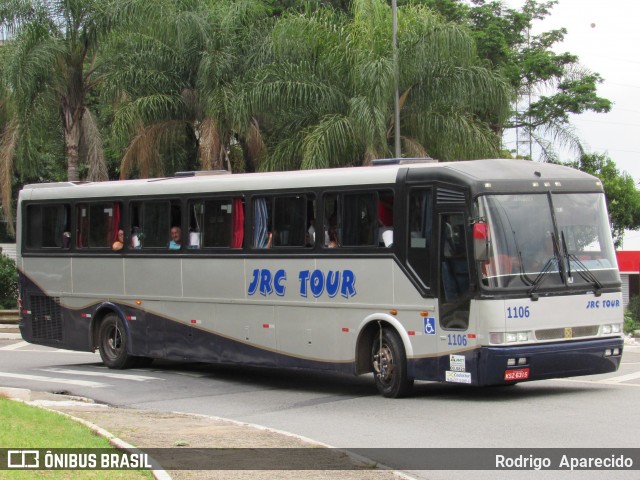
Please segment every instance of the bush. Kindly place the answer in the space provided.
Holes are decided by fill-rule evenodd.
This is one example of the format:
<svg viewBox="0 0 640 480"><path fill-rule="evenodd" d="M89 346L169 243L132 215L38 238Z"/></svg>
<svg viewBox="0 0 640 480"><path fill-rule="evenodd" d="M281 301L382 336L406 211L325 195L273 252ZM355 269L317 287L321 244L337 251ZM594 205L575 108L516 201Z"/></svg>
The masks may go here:
<svg viewBox="0 0 640 480"><path fill-rule="evenodd" d="M640 330L640 296L635 296L631 298L631 299L624 313L624 332L628 334L636 330Z"/></svg>
<svg viewBox="0 0 640 480"><path fill-rule="evenodd" d="M0 309L17 309L18 285L18 278L16 264L12 259L0 254Z"/></svg>

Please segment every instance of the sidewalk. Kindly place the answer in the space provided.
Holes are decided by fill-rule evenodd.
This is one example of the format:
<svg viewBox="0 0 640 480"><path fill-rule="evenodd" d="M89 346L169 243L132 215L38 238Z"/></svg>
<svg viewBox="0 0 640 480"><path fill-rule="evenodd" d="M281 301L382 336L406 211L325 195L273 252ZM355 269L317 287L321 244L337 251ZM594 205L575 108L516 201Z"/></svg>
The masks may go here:
<svg viewBox="0 0 640 480"><path fill-rule="evenodd" d="M0 387L0 394L24 401L29 404L66 414L91 423L93 430L108 438L109 434L115 436L115 445L132 445L141 449L150 448L174 448L177 452L181 448L327 448L327 446L299 436L262 427L220 418L179 413L112 407L81 398L27 390ZM196 471L155 471L154 476L160 480L194 480L198 479L227 480L270 480L274 478L310 480L394 480L411 478L398 472L376 469L375 465L362 459L353 458L337 450L332 458L332 468L344 468L339 470L258 471L254 470Z"/></svg>

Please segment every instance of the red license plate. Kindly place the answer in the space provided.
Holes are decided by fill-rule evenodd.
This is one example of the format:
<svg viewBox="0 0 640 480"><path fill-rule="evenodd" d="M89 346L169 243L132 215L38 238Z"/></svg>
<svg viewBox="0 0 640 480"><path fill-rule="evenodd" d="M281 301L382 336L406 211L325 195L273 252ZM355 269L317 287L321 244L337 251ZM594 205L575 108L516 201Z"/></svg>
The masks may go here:
<svg viewBox="0 0 640 480"><path fill-rule="evenodd" d="M509 381L524 380L529 378L529 368L524 368L526 369L508 370L505 371L504 380Z"/></svg>

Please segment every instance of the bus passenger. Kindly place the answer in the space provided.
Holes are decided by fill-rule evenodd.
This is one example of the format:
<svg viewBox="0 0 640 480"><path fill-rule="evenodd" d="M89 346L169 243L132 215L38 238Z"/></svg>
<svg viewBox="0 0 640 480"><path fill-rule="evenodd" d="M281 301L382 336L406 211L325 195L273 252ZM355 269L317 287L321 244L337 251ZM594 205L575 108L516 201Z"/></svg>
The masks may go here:
<svg viewBox="0 0 640 480"><path fill-rule="evenodd" d="M140 249L141 247L141 242L142 236L139 228L140 227L134 226L132 230L131 241L131 248L136 249Z"/></svg>
<svg viewBox="0 0 640 480"><path fill-rule="evenodd" d="M171 239L169 243L169 249L172 250L180 250L181 248L181 228L176 226L173 226L170 231Z"/></svg>
<svg viewBox="0 0 640 480"><path fill-rule="evenodd" d="M119 229L117 234L117 238L115 242L113 243L112 248L115 251L123 250L122 249L124 245L124 234L123 230Z"/></svg>
<svg viewBox="0 0 640 480"><path fill-rule="evenodd" d="M337 227L336 225L331 225L329 228L328 233L326 237L326 246L329 248L334 248L338 246L338 242Z"/></svg>

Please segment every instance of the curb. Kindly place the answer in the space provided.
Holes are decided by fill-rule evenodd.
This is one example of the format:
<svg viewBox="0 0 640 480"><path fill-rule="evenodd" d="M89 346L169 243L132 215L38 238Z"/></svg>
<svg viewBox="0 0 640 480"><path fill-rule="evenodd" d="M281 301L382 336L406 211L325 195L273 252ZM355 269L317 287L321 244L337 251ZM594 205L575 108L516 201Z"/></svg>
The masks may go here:
<svg viewBox="0 0 640 480"><path fill-rule="evenodd" d="M260 425L216 416L200 414L187 414L194 417L205 418L225 422L244 427L248 427L258 430L265 431L296 439L315 446L332 449L340 451L356 462L366 465L376 465L376 469L389 471L396 477L402 480L416 480L416 478L398 470L393 469L375 460L353 453L346 449L335 447L326 443L317 441L301 435ZM170 413L184 415L184 412L173 411Z"/></svg>
<svg viewBox="0 0 640 480"><path fill-rule="evenodd" d="M4 395L11 400L16 401L57 414L64 416L87 427L98 435L108 440L109 444L118 449L126 451L130 453L136 453L139 449L131 445L104 429L90 422L66 413L51 409L37 403L39 401L31 399L31 390L18 388L0 387L0 395ZM164 470L159 469L150 471L156 480L172 480L172 477ZM76 396L76 401L80 400ZM73 400L75 397L69 397ZM93 403L91 400L87 403Z"/></svg>

